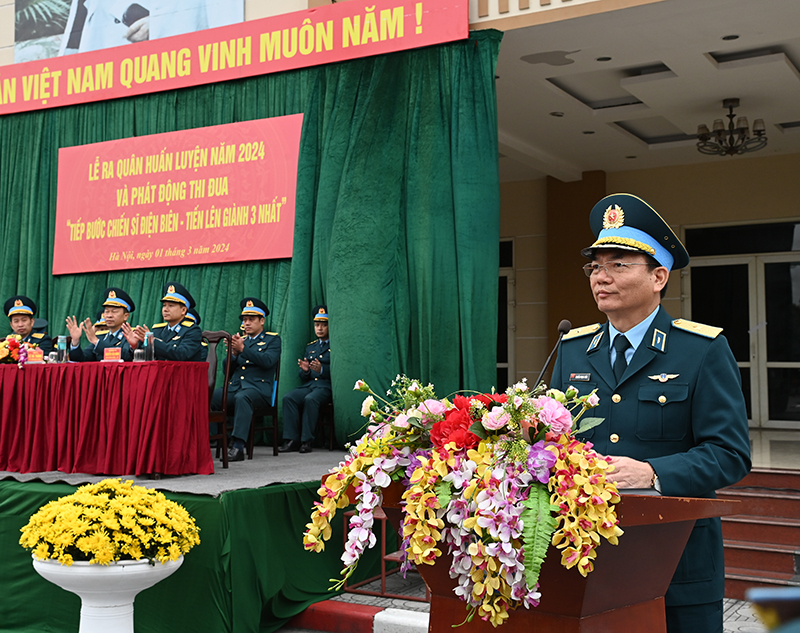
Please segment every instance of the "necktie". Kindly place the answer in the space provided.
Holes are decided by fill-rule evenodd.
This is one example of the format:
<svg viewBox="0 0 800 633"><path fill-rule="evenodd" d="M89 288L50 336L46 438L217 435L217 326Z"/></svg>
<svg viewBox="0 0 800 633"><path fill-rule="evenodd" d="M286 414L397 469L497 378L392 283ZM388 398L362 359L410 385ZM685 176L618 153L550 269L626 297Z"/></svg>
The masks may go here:
<svg viewBox="0 0 800 633"><path fill-rule="evenodd" d="M616 356L613 368L614 373L617 383L619 383L627 367L627 362L625 356L625 352L630 346L628 339L622 334L618 334L614 342L614 347L616 351Z"/></svg>

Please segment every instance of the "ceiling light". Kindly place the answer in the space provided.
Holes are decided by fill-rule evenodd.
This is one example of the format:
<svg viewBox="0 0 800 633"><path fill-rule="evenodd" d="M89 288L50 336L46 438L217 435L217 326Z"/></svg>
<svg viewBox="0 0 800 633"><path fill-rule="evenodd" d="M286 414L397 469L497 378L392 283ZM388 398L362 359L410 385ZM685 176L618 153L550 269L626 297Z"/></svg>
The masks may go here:
<svg viewBox="0 0 800 633"><path fill-rule="evenodd" d="M720 38L724 41L731 41L739 39L740 35L730 34L732 35L727 35Z"/></svg>
<svg viewBox="0 0 800 633"><path fill-rule="evenodd" d="M742 154L760 150L766 146L768 140L765 134L765 125L763 119L756 119L753 124L752 135L749 128L747 118L743 116L738 117L734 114L733 109L739 107L739 99L733 98L723 100L723 107L728 109L729 114L725 115L729 120L727 127L722 119L715 119L711 130L704 124L699 125L697 129L697 150L704 154L720 156Z"/></svg>
<svg viewBox="0 0 800 633"><path fill-rule="evenodd" d="M596 60L598 62L606 62L611 61L612 58L607 56L597 57Z"/></svg>
<svg viewBox="0 0 800 633"><path fill-rule="evenodd" d="M549 115L555 117L560 118L564 116L564 112L554 111L552 112L550 112Z"/></svg>

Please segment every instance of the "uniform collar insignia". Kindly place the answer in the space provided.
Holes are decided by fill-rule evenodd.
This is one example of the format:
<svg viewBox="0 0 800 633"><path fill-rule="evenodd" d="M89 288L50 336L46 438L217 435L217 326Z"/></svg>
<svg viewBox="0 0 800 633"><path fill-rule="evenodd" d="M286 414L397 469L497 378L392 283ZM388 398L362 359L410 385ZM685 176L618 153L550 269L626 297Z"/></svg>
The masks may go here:
<svg viewBox="0 0 800 633"><path fill-rule="evenodd" d="M648 376L648 378L652 380L656 380L662 383L666 383L667 381L678 377L680 374L674 374L660 373L662 374Z"/></svg>
<svg viewBox="0 0 800 633"><path fill-rule="evenodd" d="M666 334L658 329L654 329L653 333L653 337L651 342L650 347L657 350L661 352L665 352L666 340Z"/></svg>
<svg viewBox="0 0 800 633"><path fill-rule="evenodd" d="M596 350L599 346L604 334L604 331L599 331L593 338L588 348L587 349L587 353Z"/></svg>

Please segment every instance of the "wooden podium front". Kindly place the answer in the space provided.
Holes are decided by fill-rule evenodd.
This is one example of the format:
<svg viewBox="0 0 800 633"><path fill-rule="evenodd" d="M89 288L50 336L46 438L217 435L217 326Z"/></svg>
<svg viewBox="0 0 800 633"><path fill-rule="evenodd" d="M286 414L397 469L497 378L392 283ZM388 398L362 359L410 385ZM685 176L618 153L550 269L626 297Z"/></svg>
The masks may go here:
<svg viewBox="0 0 800 633"><path fill-rule="evenodd" d="M542 567L540 578L541 603L538 607L528 610L522 607L510 612L508 621L498 629L477 617L457 629L466 633L534 633L610 633L616 631L656 633L666 633L664 597L696 519L736 514L739 502L705 499L623 494L616 509L624 534L616 547L604 540L599 545L594 571L584 578L576 569L566 569L560 563L560 552L552 548ZM467 613L465 603L452 593L456 582L448 576L452 556L444 554L432 565L418 565L418 570L432 594L429 629L430 633L445 633L464 621ZM402 517L399 504L402 488L393 486L385 490L383 509L395 528L399 528Z"/></svg>

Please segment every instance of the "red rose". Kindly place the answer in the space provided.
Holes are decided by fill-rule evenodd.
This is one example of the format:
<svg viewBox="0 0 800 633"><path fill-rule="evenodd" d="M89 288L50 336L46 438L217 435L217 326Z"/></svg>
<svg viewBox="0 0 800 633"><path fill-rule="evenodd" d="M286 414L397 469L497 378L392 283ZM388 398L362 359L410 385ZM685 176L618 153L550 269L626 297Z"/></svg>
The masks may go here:
<svg viewBox="0 0 800 633"><path fill-rule="evenodd" d="M431 433L431 440L435 447L442 447L453 441L458 448L474 448L479 444L480 438L468 430L472 422L467 410L458 408L448 410L445 414L445 420L435 423L432 428Z"/></svg>
<svg viewBox="0 0 800 633"><path fill-rule="evenodd" d="M484 404L488 408L496 403L503 404L507 402L507 395L504 393L496 393L492 394L483 394L471 397L473 400L477 400Z"/></svg>

